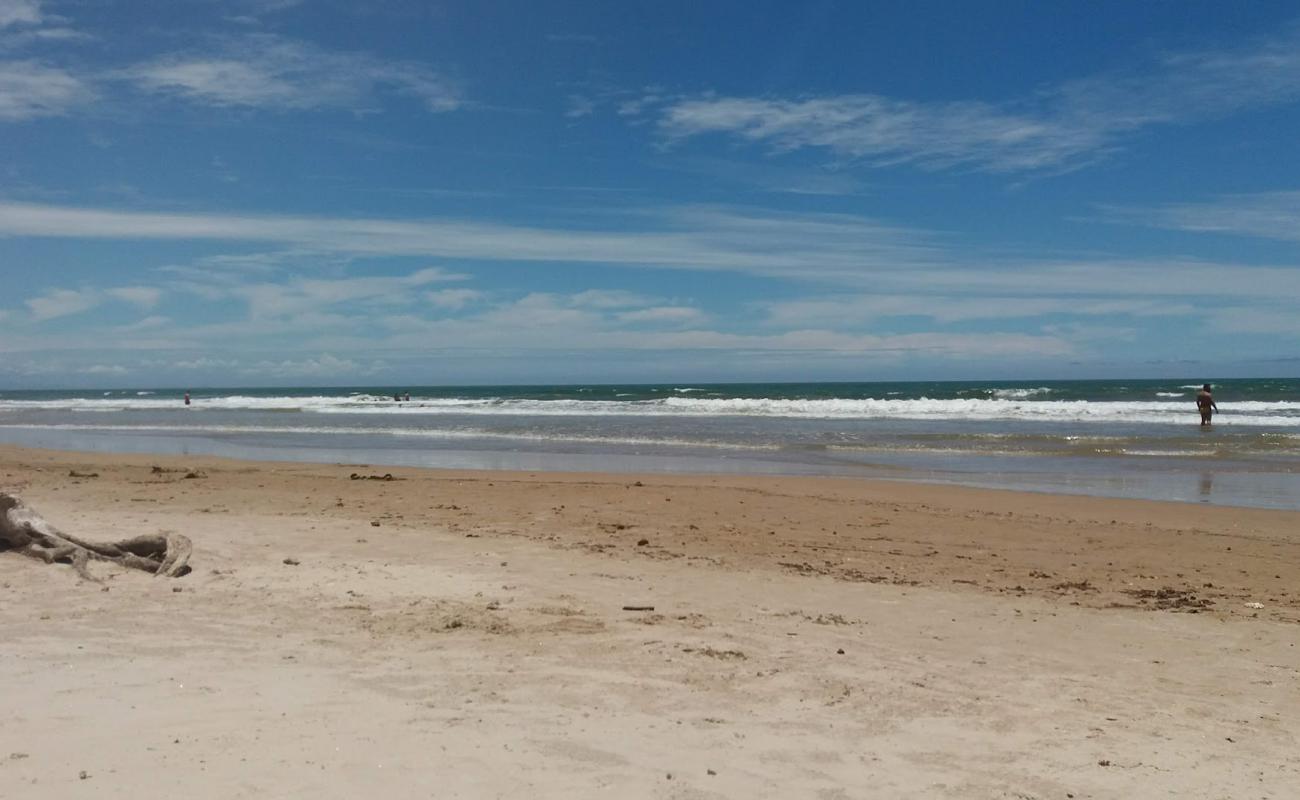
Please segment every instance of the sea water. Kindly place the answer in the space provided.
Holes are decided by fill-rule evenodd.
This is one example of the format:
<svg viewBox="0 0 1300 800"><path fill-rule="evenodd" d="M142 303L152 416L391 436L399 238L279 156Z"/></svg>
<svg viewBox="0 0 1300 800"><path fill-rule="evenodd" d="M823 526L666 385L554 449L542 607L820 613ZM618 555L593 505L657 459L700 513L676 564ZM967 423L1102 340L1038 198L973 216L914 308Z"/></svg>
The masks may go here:
<svg viewBox="0 0 1300 800"><path fill-rule="evenodd" d="M0 392L0 442L47 448L479 469L827 475L906 479L1003 488L1300 509L1300 379L1239 379L1213 382L1220 409L1211 428L1201 428L1194 401L1199 380L1116 380L1100 381L708 384L244 389L192 389L187 407L183 389Z"/></svg>

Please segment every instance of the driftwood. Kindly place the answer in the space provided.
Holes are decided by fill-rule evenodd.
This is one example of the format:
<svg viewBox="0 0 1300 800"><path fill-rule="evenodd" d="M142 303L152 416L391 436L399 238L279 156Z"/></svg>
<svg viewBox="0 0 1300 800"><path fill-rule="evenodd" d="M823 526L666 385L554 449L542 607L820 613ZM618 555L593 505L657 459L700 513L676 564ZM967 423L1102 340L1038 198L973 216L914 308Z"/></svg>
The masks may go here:
<svg viewBox="0 0 1300 800"><path fill-rule="evenodd" d="M85 580L97 580L90 575L87 566L90 560L103 560L152 573L156 576L178 577L189 573L188 561L193 547L188 537L173 533L143 535L108 543L91 542L57 529L15 496L0 491L0 551L11 550L47 563L66 562Z"/></svg>

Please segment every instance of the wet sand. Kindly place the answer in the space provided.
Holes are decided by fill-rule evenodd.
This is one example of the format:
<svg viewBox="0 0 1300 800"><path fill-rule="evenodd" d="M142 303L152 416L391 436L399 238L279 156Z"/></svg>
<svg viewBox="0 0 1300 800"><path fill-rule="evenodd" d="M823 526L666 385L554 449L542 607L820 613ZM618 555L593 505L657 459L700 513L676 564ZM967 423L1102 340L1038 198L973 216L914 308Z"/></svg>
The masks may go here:
<svg viewBox="0 0 1300 800"><path fill-rule="evenodd" d="M179 530L194 540L193 574L173 581L92 563L101 584L81 582L70 569L0 552L0 681L0 797L276 796L505 797L1292 797L1300 777L1300 512L1045 495L852 479L479 472L0 449L0 489L17 493L58 527L106 541L139 532Z"/></svg>

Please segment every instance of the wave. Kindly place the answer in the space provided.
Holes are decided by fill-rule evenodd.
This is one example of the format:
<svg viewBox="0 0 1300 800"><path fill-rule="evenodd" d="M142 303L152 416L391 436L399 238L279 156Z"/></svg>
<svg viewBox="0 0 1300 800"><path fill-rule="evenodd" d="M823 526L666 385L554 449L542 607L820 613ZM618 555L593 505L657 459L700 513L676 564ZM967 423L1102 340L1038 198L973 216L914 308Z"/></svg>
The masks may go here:
<svg viewBox="0 0 1300 800"><path fill-rule="evenodd" d="M403 402L372 395L291 397L229 396L197 399L187 408L179 400L134 397L45 400L0 400L0 413L28 411L111 413L116 412L168 412L189 414L222 411L295 412L321 414L428 416L453 415L580 416L669 416L692 417L737 416L861 420L933 420L1161 424L1186 424L1196 411L1186 402L1146 401L1017 400L996 398L941 399L918 398L812 399L669 397L646 400L545 400L497 397L424 399ZM1215 423L1233 425L1300 427L1300 401L1244 401L1225 404Z"/></svg>
<svg viewBox="0 0 1300 800"><path fill-rule="evenodd" d="M972 395L990 398L1011 400L1045 396L1056 392L1050 387L1021 388L991 388L965 389L957 391L957 394L963 396ZM898 394L896 391L889 394Z"/></svg>
<svg viewBox="0 0 1300 800"><path fill-rule="evenodd" d="M1023 399L1050 394L1055 390L1047 387L1038 387L1036 388L1023 388L995 389L991 391L991 395L995 398L1000 399Z"/></svg>
<svg viewBox="0 0 1300 800"><path fill-rule="evenodd" d="M1156 396L1165 398L1182 397L1186 396L1186 393L1174 392L1155 392Z"/></svg>

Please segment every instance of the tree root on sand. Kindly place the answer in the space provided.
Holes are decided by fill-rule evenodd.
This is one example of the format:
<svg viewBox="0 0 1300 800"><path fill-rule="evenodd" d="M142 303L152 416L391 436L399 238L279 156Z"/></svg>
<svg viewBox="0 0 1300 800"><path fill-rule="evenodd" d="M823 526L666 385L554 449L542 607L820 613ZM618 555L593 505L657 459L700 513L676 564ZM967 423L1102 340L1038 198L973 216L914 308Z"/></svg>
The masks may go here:
<svg viewBox="0 0 1300 800"><path fill-rule="evenodd" d="M15 496L0 491L0 551L11 550L47 563L66 562L85 580L98 581L88 572L88 564L91 559L115 562L122 566L141 570L165 577L179 577L191 571L188 562L193 548L189 537L173 533L143 535L108 543L91 542L58 530Z"/></svg>

